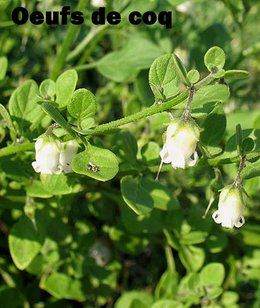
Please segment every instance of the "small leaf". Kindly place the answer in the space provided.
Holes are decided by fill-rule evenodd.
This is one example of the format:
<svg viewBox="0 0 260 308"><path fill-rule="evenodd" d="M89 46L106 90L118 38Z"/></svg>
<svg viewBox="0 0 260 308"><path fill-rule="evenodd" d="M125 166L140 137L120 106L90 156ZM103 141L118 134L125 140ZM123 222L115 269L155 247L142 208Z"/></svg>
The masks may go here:
<svg viewBox="0 0 260 308"><path fill-rule="evenodd" d="M0 80L3 80L5 78L8 66L8 61L7 57L3 56L1 57L0 58Z"/></svg>
<svg viewBox="0 0 260 308"><path fill-rule="evenodd" d="M245 138L242 143L242 150L243 154L246 154L250 152L254 149L255 145L255 143L253 139L249 137L247 138Z"/></svg>
<svg viewBox="0 0 260 308"><path fill-rule="evenodd" d="M163 210L172 210L178 208L179 206L178 200L173 197L168 190L168 189L161 184L153 180L146 178L135 178L131 176L127 176L121 179L121 189L122 195L124 200L127 204L135 213L139 215L143 215L147 214L152 211L153 208L157 208Z"/></svg>
<svg viewBox="0 0 260 308"><path fill-rule="evenodd" d="M21 270L25 269L39 252L42 246L44 237L38 222L36 226L26 217L22 217L19 222L14 225L12 229L8 239L9 243L9 247L12 258L16 266Z"/></svg>
<svg viewBox="0 0 260 308"><path fill-rule="evenodd" d="M85 293L83 290L82 282L81 281L66 275L66 274L61 273L53 272L46 280L45 282L41 283L41 287L42 287L48 292L55 297L59 299L64 299L62 298L73 300L82 301L86 300Z"/></svg>
<svg viewBox="0 0 260 308"><path fill-rule="evenodd" d="M87 149L75 155L72 162L72 168L74 172L81 174L86 175L97 180L103 181L107 181L112 179L117 174L119 169L118 164L118 160L115 154L107 149L103 149L92 146L89 145Z"/></svg>
<svg viewBox="0 0 260 308"><path fill-rule="evenodd" d="M13 136L14 137L15 137L17 133L16 134L16 130L14 126L11 118L8 111L6 109L1 103L0 105L0 113L2 117L5 121L8 128L9 128L10 132Z"/></svg>
<svg viewBox="0 0 260 308"><path fill-rule="evenodd" d="M47 100L48 99L52 99L56 93L56 86L55 82L51 79L45 79L40 85L39 90L42 97Z"/></svg>
<svg viewBox="0 0 260 308"><path fill-rule="evenodd" d="M248 162L247 161L246 165L241 174L242 179L249 179L260 176L260 160L257 161L252 163Z"/></svg>
<svg viewBox="0 0 260 308"><path fill-rule="evenodd" d="M227 79L233 80L234 79L244 79L249 77L249 72L242 70L229 70L225 71L225 73L224 78Z"/></svg>
<svg viewBox="0 0 260 308"><path fill-rule="evenodd" d="M174 54L167 54L169 55L164 55L157 58L152 64L149 73L149 83L156 99L158 100L162 100L169 97L177 95L179 92L179 88L180 78L177 72L182 71L179 69L178 71L175 56Z"/></svg>
<svg viewBox="0 0 260 308"><path fill-rule="evenodd" d="M168 299L164 299L162 300L157 301L150 307L153 308L183 308L184 306L181 302L173 300Z"/></svg>
<svg viewBox="0 0 260 308"><path fill-rule="evenodd" d="M182 263L187 270L187 271L192 272L194 271L195 272L199 270L202 266L204 262L205 258L205 253L203 249L195 246L182 246L180 250L179 248L179 256Z"/></svg>
<svg viewBox="0 0 260 308"><path fill-rule="evenodd" d="M116 302L114 307L117 308L131 308L134 300L136 299L140 301L143 305L139 307L144 308L150 308L153 302L153 300L152 295L144 291L139 291L135 290L137 291L127 291L123 293L124 294L120 296Z"/></svg>
<svg viewBox="0 0 260 308"><path fill-rule="evenodd" d="M157 285L155 291L155 298L159 300L160 299L170 299L174 298L177 292L178 278L178 274L175 272L169 271L165 271L167 272L164 272L160 279L160 280Z"/></svg>
<svg viewBox="0 0 260 308"><path fill-rule="evenodd" d="M212 74L212 76L216 79L223 78L225 75L225 70L224 69L220 69L217 73Z"/></svg>
<svg viewBox="0 0 260 308"><path fill-rule="evenodd" d="M222 69L225 63L225 55L224 51L220 48L215 46L215 47L210 48L206 53L204 57L204 61L205 65L211 73L212 69L212 68L216 67L218 70Z"/></svg>
<svg viewBox="0 0 260 308"><path fill-rule="evenodd" d="M195 70L197 69L193 69L189 71L187 75L188 79L189 79L190 83L194 84L199 81L200 77L200 75L199 71Z"/></svg>
<svg viewBox="0 0 260 308"><path fill-rule="evenodd" d="M60 108L64 108L69 103L73 93L76 87L78 76L76 70L70 69L61 74L58 78L56 82L56 101L58 104Z"/></svg>
<svg viewBox="0 0 260 308"><path fill-rule="evenodd" d="M208 286L221 286L224 280L225 276L225 271L224 266L220 263L210 263L203 268L200 273L202 284L207 287Z"/></svg>
<svg viewBox="0 0 260 308"><path fill-rule="evenodd" d="M68 104L67 108L70 115L77 119L80 124L82 120L92 116L95 115L97 109L95 96L88 90L86 89L77 89L73 94L71 100Z"/></svg>

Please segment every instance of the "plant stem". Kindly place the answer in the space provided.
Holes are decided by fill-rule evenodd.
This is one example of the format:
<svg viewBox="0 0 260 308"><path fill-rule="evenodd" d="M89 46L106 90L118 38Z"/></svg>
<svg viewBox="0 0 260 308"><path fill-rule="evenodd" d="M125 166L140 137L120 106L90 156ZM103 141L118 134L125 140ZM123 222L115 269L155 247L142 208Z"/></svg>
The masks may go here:
<svg viewBox="0 0 260 308"><path fill-rule="evenodd" d="M164 248L167 264L168 270L172 272L175 272L176 270L174 258L173 256L171 247L169 245L165 245Z"/></svg>
<svg viewBox="0 0 260 308"><path fill-rule="evenodd" d="M26 144L22 144L10 145L4 148L0 149L0 157L6 156L18 153L18 152L22 152L35 149L34 148L34 143L24 143Z"/></svg>
<svg viewBox="0 0 260 308"><path fill-rule="evenodd" d="M67 34L60 50L56 56L51 74L51 79L55 80L58 76L63 67L68 53L72 42L76 35L76 33L79 29L77 25L70 24ZM76 11L82 11L87 4L88 0L80 0L80 1L76 9Z"/></svg>
<svg viewBox="0 0 260 308"><path fill-rule="evenodd" d="M77 57L80 53L86 49L86 47L91 41L93 39L101 32L105 30L108 26L108 24L105 24L105 25L97 27L92 27L92 28L88 34L77 46L67 57L66 61L70 61Z"/></svg>
<svg viewBox="0 0 260 308"><path fill-rule="evenodd" d="M240 157L240 161L238 171L233 184L234 187L239 188L241 185L241 173L245 166L246 161L246 157L245 155Z"/></svg>
<svg viewBox="0 0 260 308"><path fill-rule="evenodd" d="M177 105L181 103L187 99L190 92L189 88L179 95L161 104L157 104L155 103L150 107L143 109L143 110L132 115L127 116L123 118L104 124L99 125L93 129L93 134L101 134L105 132L116 128L123 125L133 122L142 118L150 116L154 114L168 110ZM194 92L193 91L197 90L203 86L210 83L213 79L212 74L210 74L204 78L195 85L193 87L192 93Z"/></svg>

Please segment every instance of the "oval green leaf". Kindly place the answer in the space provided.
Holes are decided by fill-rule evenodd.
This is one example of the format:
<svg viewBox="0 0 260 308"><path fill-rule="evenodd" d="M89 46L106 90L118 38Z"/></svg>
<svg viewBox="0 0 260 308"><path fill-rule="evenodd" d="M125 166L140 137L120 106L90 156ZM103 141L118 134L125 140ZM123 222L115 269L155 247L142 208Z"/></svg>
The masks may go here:
<svg viewBox="0 0 260 308"><path fill-rule="evenodd" d="M110 180L115 177L118 172L119 168L118 164L118 160L115 154L107 149L103 149L93 146L89 145L87 149L75 155L72 162L72 167L73 171L79 174L83 174L100 181L106 181Z"/></svg>

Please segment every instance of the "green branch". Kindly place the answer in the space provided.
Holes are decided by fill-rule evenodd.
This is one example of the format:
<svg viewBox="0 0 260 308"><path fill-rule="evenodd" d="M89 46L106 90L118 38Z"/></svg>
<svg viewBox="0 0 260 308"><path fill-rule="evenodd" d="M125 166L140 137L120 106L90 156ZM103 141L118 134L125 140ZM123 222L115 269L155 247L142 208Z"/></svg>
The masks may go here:
<svg viewBox="0 0 260 308"><path fill-rule="evenodd" d="M22 152L30 150L34 150L34 143L26 143L24 144L20 144L10 145L4 148L0 149L0 157L2 157L18 153L18 152Z"/></svg>
<svg viewBox="0 0 260 308"><path fill-rule="evenodd" d="M58 53L54 62L53 67L51 74L51 79L55 80L57 78L61 71L63 67L68 53L73 40L75 39L76 33L78 31L79 27L76 25L70 24L67 34L59 52ZM88 2L88 0L81 0L78 5L76 9L78 11L83 11L86 6Z"/></svg>

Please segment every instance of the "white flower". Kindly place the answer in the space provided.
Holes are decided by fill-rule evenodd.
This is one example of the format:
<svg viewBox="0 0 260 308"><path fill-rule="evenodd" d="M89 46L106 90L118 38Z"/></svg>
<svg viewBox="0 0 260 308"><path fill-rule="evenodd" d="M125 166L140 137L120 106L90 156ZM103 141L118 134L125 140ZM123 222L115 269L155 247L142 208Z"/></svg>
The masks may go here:
<svg viewBox="0 0 260 308"><path fill-rule="evenodd" d="M91 0L91 5L98 8L101 7L105 7L106 5L105 0Z"/></svg>
<svg viewBox="0 0 260 308"><path fill-rule="evenodd" d="M62 143L62 149L61 149L59 161L64 173L68 173L72 172L71 163L73 158L76 154L78 149L78 144L76 141L72 140L69 141L64 143Z"/></svg>
<svg viewBox="0 0 260 308"><path fill-rule="evenodd" d="M242 226L246 222L243 216L244 204L242 193L240 189L227 186L222 191L219 198L218 210L214 212L212 216L215 222L222 225L224 227L229 228L233 228L234 226L238 228Z"/></svg>
<svg viewBox="0 0 260 308"><path fill-rule="evenodd" d="M196 151L197 142L199 141L200 132L198 127L192 120L188 121L184 121L175 119L177 120L172 121L168 127L166 133L166 140L162 150L161 149L160 156L163 163L171 163L173 168L185 168L188 166L194 166L198 159L198 155Z"/></svg>
<svg viewBox="0 0 260 308"><path fill-rule="evenodd" d="M60 141L51 137L43 136L45 137L41 137L36 141L35 145L36 159L37 160L32 163L32 166L37 173L46 174L60 174L62 171L62 167L59 162L60 158L60 153L62 146Z"/></svg>

